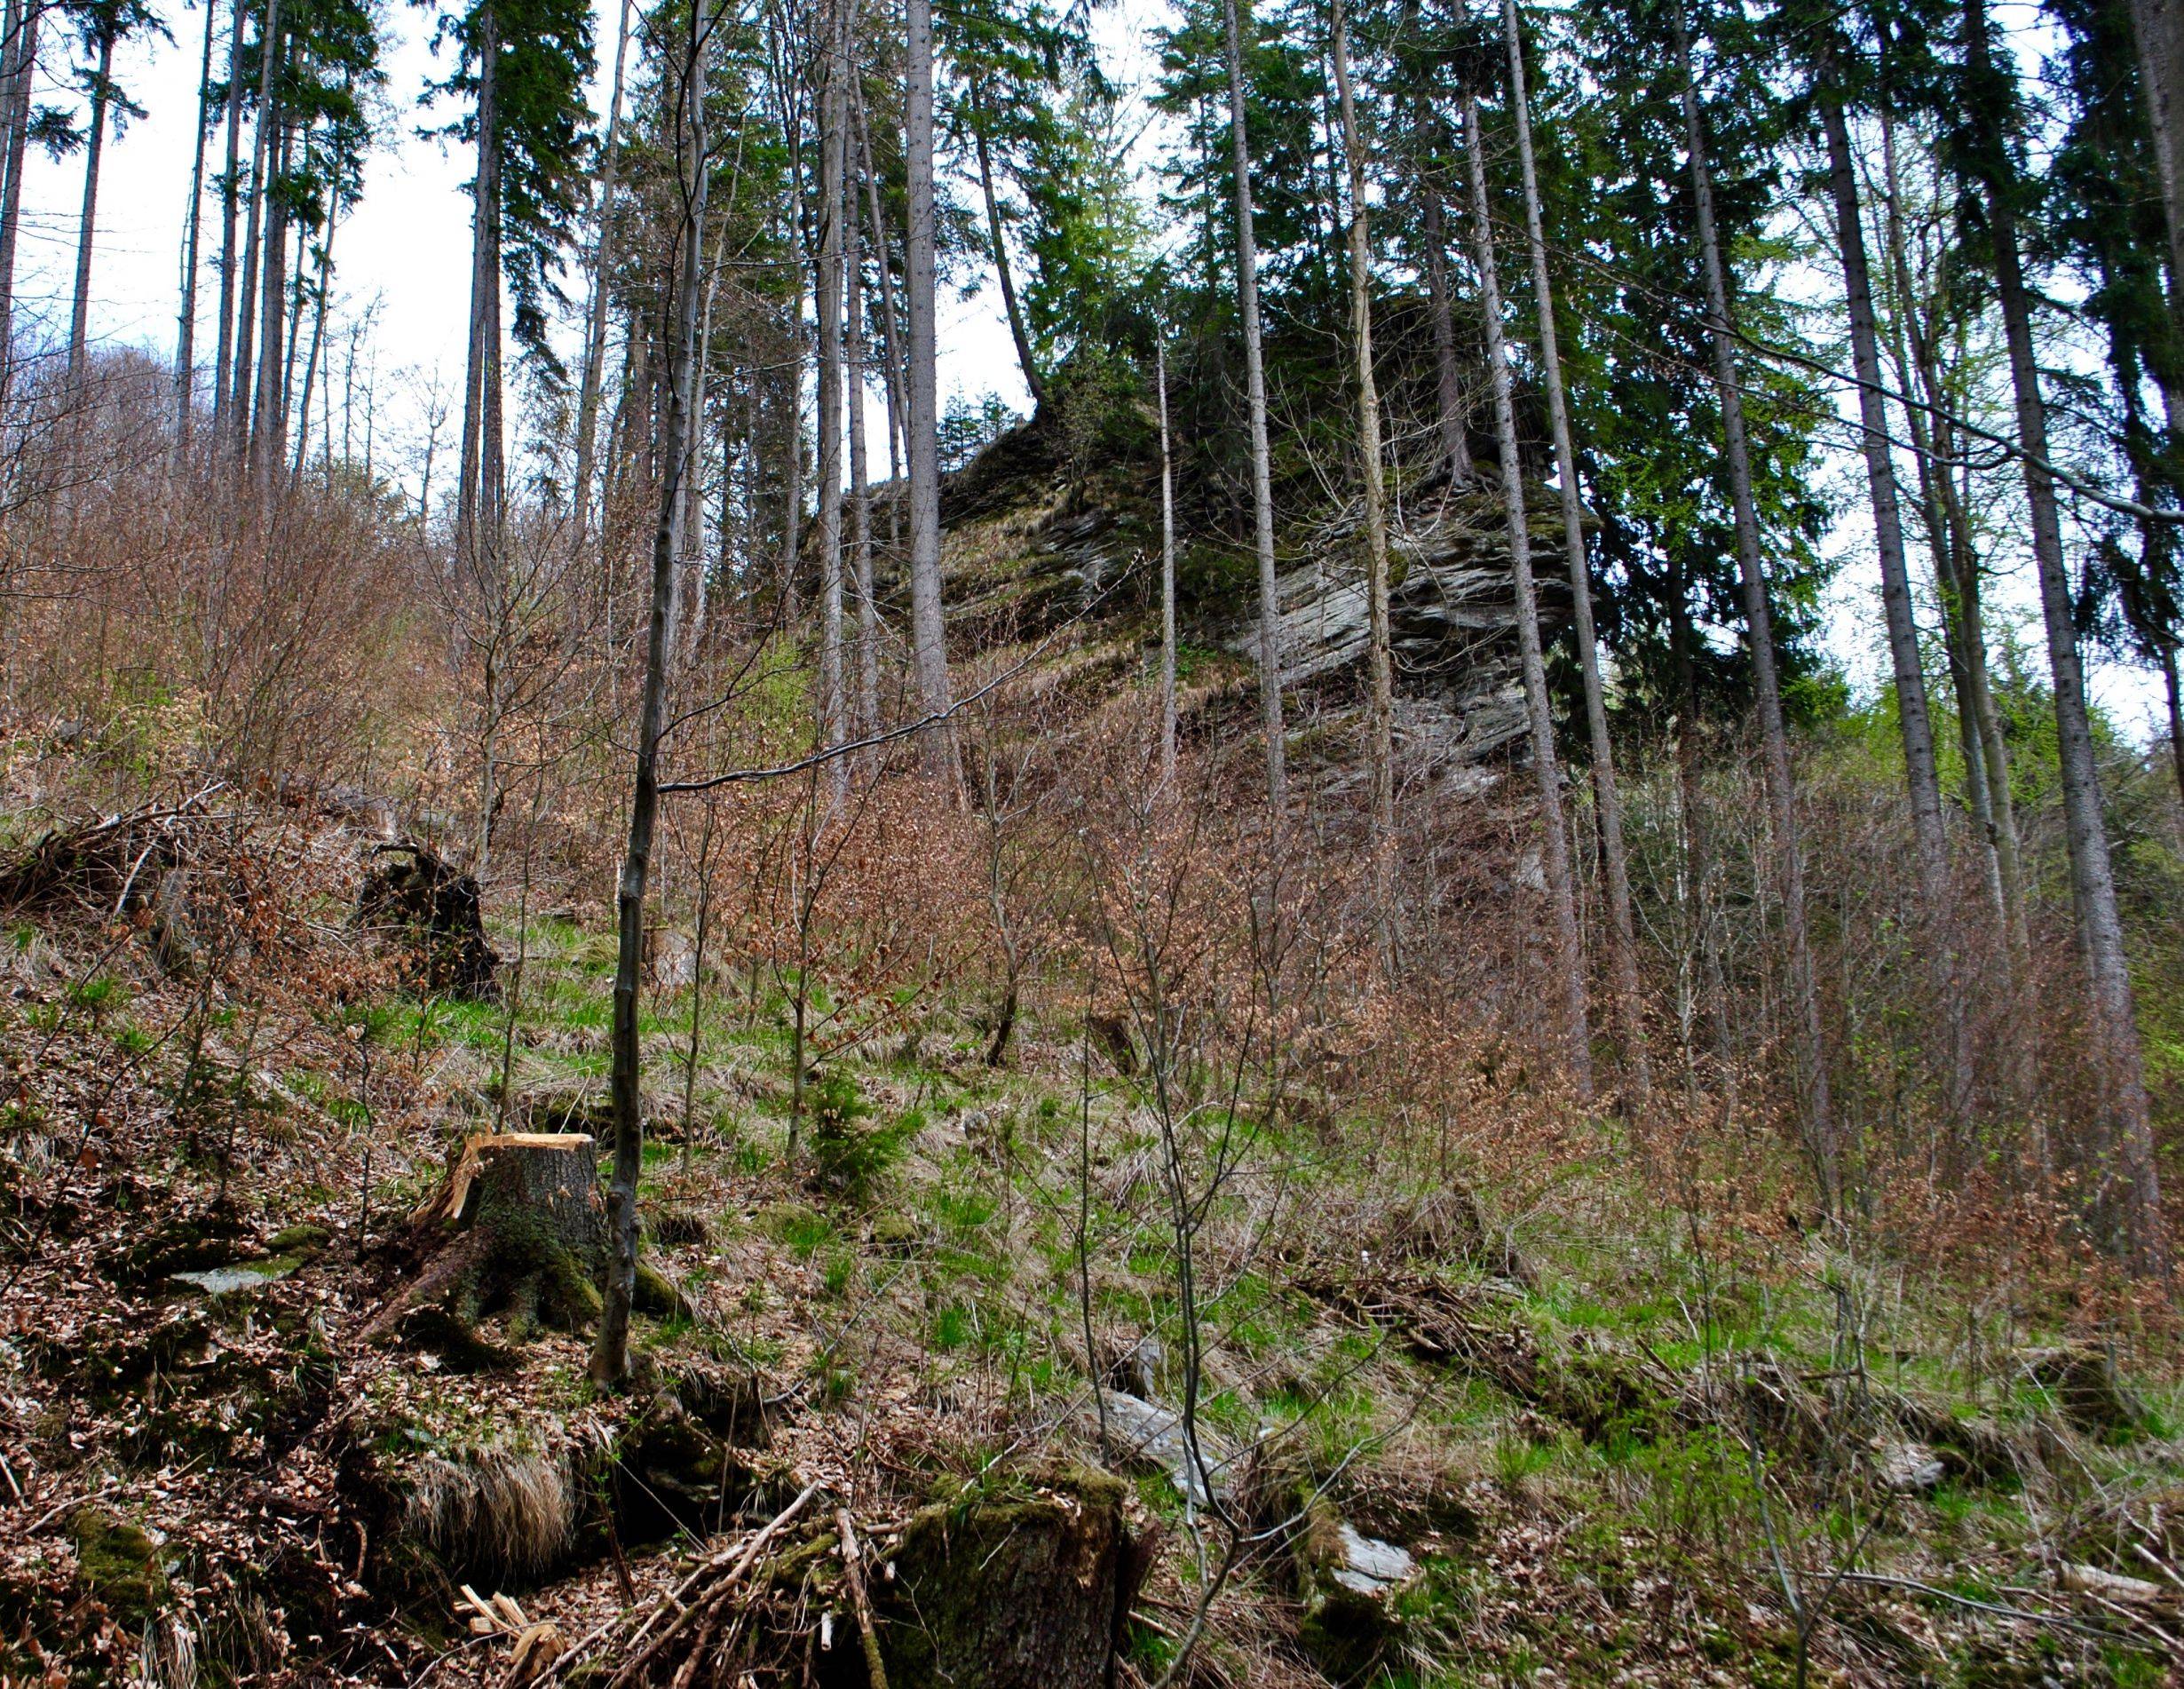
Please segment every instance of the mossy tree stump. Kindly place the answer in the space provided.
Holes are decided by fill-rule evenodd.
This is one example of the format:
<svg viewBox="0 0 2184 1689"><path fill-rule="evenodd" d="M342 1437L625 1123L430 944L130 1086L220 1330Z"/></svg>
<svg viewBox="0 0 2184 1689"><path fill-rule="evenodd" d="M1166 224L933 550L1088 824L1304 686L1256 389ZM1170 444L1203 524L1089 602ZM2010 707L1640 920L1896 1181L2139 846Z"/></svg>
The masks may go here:
<svg viewBox="0 0 2184 1689"><path fill-rule="evenodd" d="M1110 1682L1118 1630L1139 1574L1123 1515L1124 1485L1104 1474L1070 1471L1018 1494L929 1507L912 1517L892 1556L898 1576L874 1586L890 1689L1101 1689Z"/></svg>
<svg viewBox="0 0 2184 1689"><path fill-rule="evenodd" d="M493 1312L506 1312L511 1335L521 1338L542 1323L579 1331L600 1311L599 1282L608 1245L605 1208L599 1189L595 1140L588 1134L516 1133L471 1137L441 1189L413 1216L409 1236L419 1266L408 1283L366 1328L367 1340L383 1336L437 1304L464 1328Z"/></svg>

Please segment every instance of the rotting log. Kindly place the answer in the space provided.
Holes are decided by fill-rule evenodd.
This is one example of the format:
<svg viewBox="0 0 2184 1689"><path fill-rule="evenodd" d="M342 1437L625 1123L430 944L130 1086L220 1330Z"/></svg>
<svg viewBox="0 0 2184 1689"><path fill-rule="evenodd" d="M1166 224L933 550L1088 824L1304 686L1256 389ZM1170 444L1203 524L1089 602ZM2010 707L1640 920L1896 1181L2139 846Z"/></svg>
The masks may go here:
<svg viewBox="0 0 2184 1689"><path fill-rule="evenodd" d="M605 1207L599 1193L596 1141L589 1134L479 1134L467 1138L443 1185L410 1217L408 1250L416 1265L402 1288L363 1329L366 1342L401 1330L413 1316L438 1307L465 1328L490 1312L505 1310L511 1336L520 1338L542 1322L576 1331L597 1317L606 1241Z"/></svg>

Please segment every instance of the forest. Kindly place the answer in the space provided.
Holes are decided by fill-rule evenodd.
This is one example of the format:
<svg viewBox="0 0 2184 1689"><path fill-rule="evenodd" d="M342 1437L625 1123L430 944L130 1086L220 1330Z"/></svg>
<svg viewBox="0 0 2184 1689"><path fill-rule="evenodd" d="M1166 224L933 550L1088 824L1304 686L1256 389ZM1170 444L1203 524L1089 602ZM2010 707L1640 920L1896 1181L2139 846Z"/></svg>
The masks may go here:
<svg viewBox="0 0 2184 1689"><path fill-rule="evenodd" d="M2184 1669L2184 0L0 0L0 1688L377 1685L398 1689L1201 1689L1721 1684L2154 1688ZM463 335L446 373L386 327L387 288L426 289L433 212L387 160L429 140L462 174ZM124 149L164 118L180 233L159 331L115 328L142 256Z"/></svg>

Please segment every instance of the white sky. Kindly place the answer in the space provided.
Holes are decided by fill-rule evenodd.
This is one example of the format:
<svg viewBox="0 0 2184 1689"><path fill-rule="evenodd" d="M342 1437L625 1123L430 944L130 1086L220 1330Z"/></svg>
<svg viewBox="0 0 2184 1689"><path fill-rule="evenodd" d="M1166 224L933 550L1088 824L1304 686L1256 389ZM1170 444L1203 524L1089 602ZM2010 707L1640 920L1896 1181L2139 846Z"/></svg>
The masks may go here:
<svg viewBox="0 0 2184 1689"><path fill-rule="evenodd" d="M419 125L445 120L416 106L424 82L446 73L428 49L434 15L406 4L384 9L388 87L383 143L370 156L362 202L336 238L337 313L378 301L377 360L382 454L398 460L415 416L412 382L436 370L451 390L460 379L468 273L469 203L462 189L471 166L458 148L415 136ZM169 19L176 40L128 43L117 56L116 77L149 115L108 142L99 208L91 329L99 340L171 354L175 340L179 252L191 172L196 80L206 0L193 0L192 9ZM36 155L27 175L20 288L23 308L65 329L82 191L81 156L55 162ZM1830 544L1846 564L1828 599L1829 645L1863 691L1885 684L1885 649L1860 476L1846 483L1848 517ZM969 297L944 297L939 312L942 400L996 393L1019 410L1028 402L993 287ZM1143 87L1157 68L1147 33L1168 13L1167 0L1121 0L1096 14L1099 45L1111 74L1127 87ZM2130 728L2141 735L2159 730L2160 683L2144 672L2105 664L2092 675L2095 694ZM600 77L592 103L603 112L619 7L596 0ZM64 64L59 31L48 27L41 96L57 99L51 74ZM2030 583L2006 585L2002 605L2030 612ZM210 361L210 299L198 325L200 358ZM204 241L209 257L218 240L214 202L208 195ZM1158 135L1147 134L1137 149L1142 163L1157 153Z"/></svg>

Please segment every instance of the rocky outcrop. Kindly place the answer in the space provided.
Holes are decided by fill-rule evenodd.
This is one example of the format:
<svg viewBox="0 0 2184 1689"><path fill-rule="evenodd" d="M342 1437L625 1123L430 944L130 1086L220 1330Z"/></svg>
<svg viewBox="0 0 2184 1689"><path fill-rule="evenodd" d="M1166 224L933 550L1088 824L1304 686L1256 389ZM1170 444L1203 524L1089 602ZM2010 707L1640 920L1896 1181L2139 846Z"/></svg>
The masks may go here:
<svg viewBox="0 0 2184 1689"><path fill-rule="evenodd" d="M1434 492L1424 504L1397 514L1390 526L1390 636L1397 686L1396 731L1399 753L1423 773L1475 763L1519 743L1527 731L1516 635L1514 574L1507 527L1499 499L1483 491ZM1282 609L1278 630L1286 684L1341 715L1355 708L1364 687L1370 608L1356 513L1347 512L1309 535L1306 559L1287 568L1277 581ZM1568 613L1568 587L1552 567L1541 567L1540 547L1556 543L1545 535L1534 535L1539 607L1549 638ZM1256 652L1259 623L1247 615L1223 630L1223 642L1241 653Z"/></svg>
<svg viewBox="0 0 2184 1689"><path fill-rule="evenodd" d="M1145 631L1140 617L1157 595L1158 481L1139 464L1103 464L1091 483L1077 483L1037 420L1004 435L947 482L944 494L944 571L953 639L971 645L1041 638L1081 616L1078 652L1097 651L1135 672ZM1509 540L1499 494L1485 488L1435 487L1397 509L1392 520L1390 610L1398 752L1415 776L1466 768L1523 745L1525 730ZM1363 707L1369 613L1357 511L1354 506L1283 531L1279 639L1295 730L1331 731L1337 741ZM1254 661L1259 633L1253 593L1240 567L1216 587L1187 578L1180 607L1187 639ZM1569 591L1561 570L1559 522L1551 497L1540 492L1531 516L1540 610L1549 638L1568 616ZM1179 551L1227 555L1229 541L1187 531L1178 535Z"/></svg>

